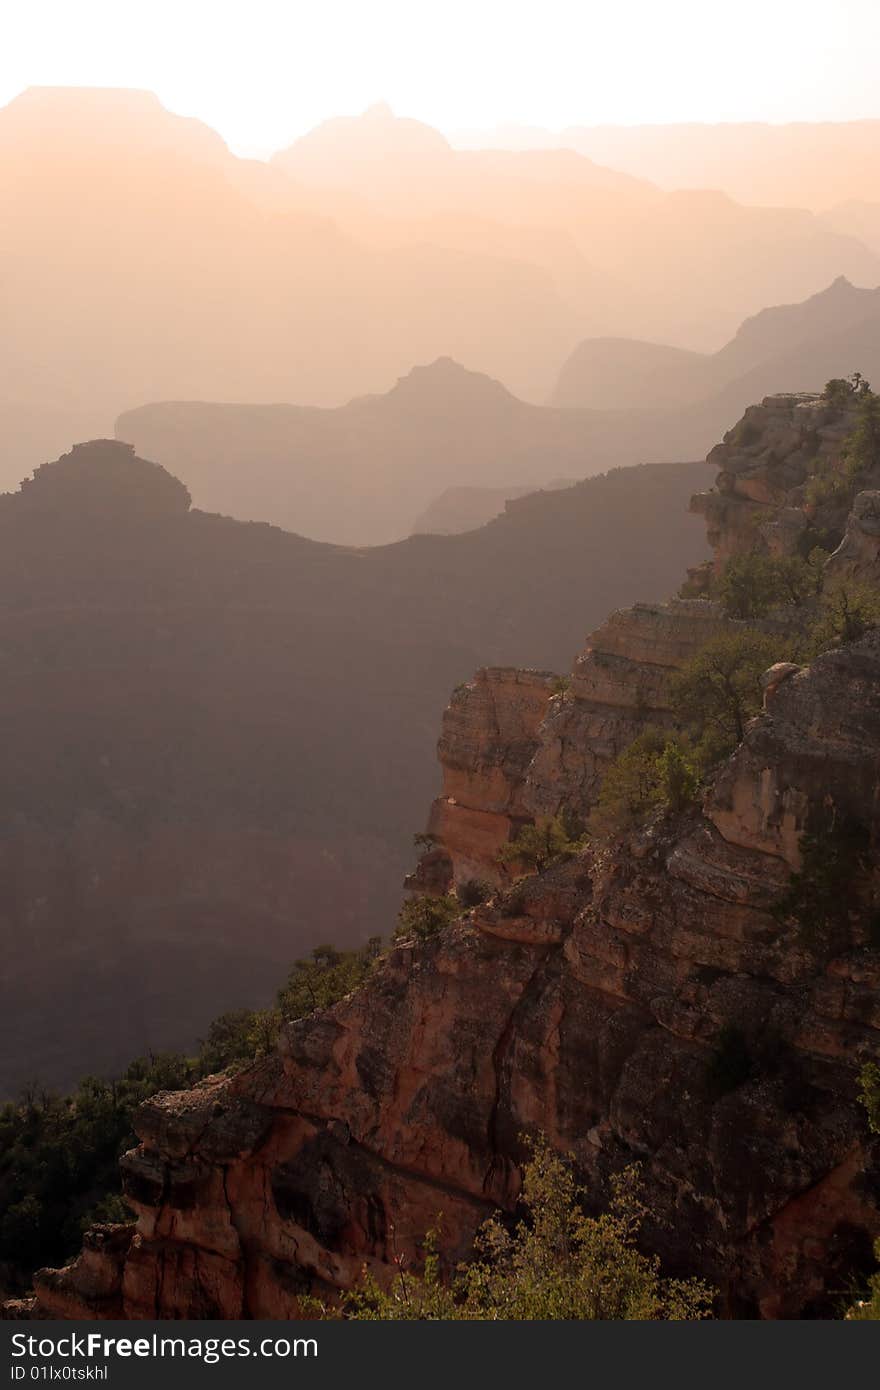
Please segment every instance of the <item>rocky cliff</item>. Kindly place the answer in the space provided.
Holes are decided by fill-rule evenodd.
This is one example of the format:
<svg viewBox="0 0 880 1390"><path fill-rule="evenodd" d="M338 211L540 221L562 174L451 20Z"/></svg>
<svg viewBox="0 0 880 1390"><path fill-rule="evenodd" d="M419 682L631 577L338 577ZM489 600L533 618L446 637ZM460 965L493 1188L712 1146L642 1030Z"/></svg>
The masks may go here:
<svg viewBox="0 0 880 1390"><path fill-rule="evenodd" d="M96 1229L71 1267L39 1274L32 1316L294 1317L303 1291L346 1287L365 1264L387 1274L396 1255L418 1256L421 1237L441 1213L441 1254L450 1263L467 1254L475 1226L490 1209L515 1205L523 1134L540 1130L573 1155L597 1206L623 1165L640 1162L651 1216L646 1238L672 1271L698 1273L718 1286L720 1311L732 1316L803 1317L828 1315L848 1280L864 1269L880 1225L880 1163L857 1097L860 1065L880 1056L880 958L868 926L876 916L877 874L867 870L841 936L818 944L776 906L801 861L802 834L830 814L860 825L873 846L880 827L880 634L805 666L776 667L766 681L765 708L696 808L597 852L585 851L485 903L427 942L394 945L365 987L336 1006L286 1026L279 1051L233 1076L214 1077L187 1093L156 1095L138 1115L139 1147L123 1159L125 1191L138 1219L132 1227ZM561 809L588 810L608 761L646 724L667 720L669 675L728 621L705 599L617 612L591 637L565 691L547 673L485 670L452 697L440 743L444 793L432 808L429 886L481 876L498 884L497 850L522 821ZM751 487L776 514L792 509L802 417L818 411L812 397L759 406L761 441L725 443L718 491L703 503L722 553L734 553ZM722 1085L717 1075L733 1028L747 1062Z"/></svg>
<svg viewBox="0 0 880 1390"><path fill-rule="evenodd" d="M751 550L760 538L772 554L791 554L813 543L838 544L847 529L852 490L846 486L846 442L856 426L859 413L858 396L836 402L817 392L771 396L748 408L740 421L709 454L708 462L720 468L713 490L694 496L690 509L706 518L709 543L713 546L715 572L719 572L732 556ZM825 478L838 483L838 488L825 488L825 497L811 495L810 479ZM860 486L869 489L880 484L880 470L874 470L861 479Z"/></svg>

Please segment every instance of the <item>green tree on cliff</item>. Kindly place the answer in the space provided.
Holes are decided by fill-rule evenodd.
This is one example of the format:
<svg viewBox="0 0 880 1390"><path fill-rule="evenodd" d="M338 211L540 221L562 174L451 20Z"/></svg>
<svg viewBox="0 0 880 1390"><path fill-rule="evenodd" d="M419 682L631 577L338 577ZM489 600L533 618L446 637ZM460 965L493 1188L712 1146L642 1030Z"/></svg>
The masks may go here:
<svg viewBox="0 0 880 1390"><path fill-rule="evenodd" d="M572 830L562 815L551 817L540 817L533 823L523 825L512 840L503 845L498 855L499 862L504 865L519 867L528 872L541 873L559 859L570 858L580 847L580 841L572 836Z"/></svg>
<svg viewBox="0 0 880 1390"><path fill-rule="evenodd" d="M570 1163L540 1138L531 1147L531 1156L524 1168L519 1220L512 1230L501 1216L491 1217L480 1229L475 1240L475 1260L460 1267L449 1281L443 1279L434 1235L427 1237L424 1267L419 1271L408 1271L404 1258L397 1258L398 1274L389 1290L369 1277L343 1298L342 1317L359 1320L695 1320L711 1316L712 1292L701 1280L668 1280L661 1276L659 1259L643 1254L637 1244L645 1210L640 1197L637 1170L629 1167L615 1181L611 1203L599 1217L588 1216Z"/></svg>
<svg viewBox="0 0 880 1390"><path fill-rule="evenodd" d="M649 727L618 756L607 770L589 823L591 832L602 838L625 832L646 821L655 811L667 810L677 814L693 802L700 784L694 751L687 739L670 731Z"/></svg>
<svg viewBox="0 0 880 1390"><path fill-rule="evenodd" d="M880 1134L880 1068L876 1063L870 1062L863 1067L860 1076L862 1089L859 1098L866 1110L869 1127L874 1134ZM880 1320L880 1269L870 1277L865 1296L854 1301L845 1314L847 1320ZM874 1246L875 1256L880 1266L880 1239Z"/></svg>
<svg viewBox="0 0 880 1390"><path fill-rule="evenodd" d="M841 577L828 584L823 592L817 616L807 631L801 653L803 660L812 660L822 652L859 640L880 625L880 591L874 585L845 577Z"/></svg>
<svg viewBox="0 0 880 1390"><path fill-rule="evenodd" d="M419 895L406 900L400 911L394 934L395 940L410 939L425 940L435 935L444 928L452 923L462 912L462 907L454 893L440 896Z"/></svg>
<svg viewBox="0 0 880 1390"><path fill-rule="evenodd" d="M785 658L779 640L753 630L720 635L711 641L686 663L671 684L671 702L677 717L692 733L703 761L709 764L732 751L743 739L747 722L760 710L762 702L761 675L774 663Z"/></svg>

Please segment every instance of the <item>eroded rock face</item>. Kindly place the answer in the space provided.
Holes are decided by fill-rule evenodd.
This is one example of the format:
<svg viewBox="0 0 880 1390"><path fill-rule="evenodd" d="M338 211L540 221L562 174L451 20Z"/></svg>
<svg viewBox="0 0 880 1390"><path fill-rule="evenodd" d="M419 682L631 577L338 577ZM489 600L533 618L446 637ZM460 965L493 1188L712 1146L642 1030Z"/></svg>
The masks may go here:
<svg viewBox="0 0 880 1390"><path fill-rule="evenodd" d="M531 815L522 798L526 774L538 745L538 733L551 700L556 679L552 673L501 668L480 669L472 681L455 691L445 713L437 752L443 772L442 792L431 808L428 829L441 843L451 865L451 880L459 885L472 878L498 884L503 875L497 861L498 850ZM420 870L430 888L433 859Z"/></svg>
<svg viewBox="0 0 880 1390"><path fill-rule="evenodd" d="M699 812L667 824L592 862L587 854L529 881L513 916L490 903L424 945L395 947L366 987L331 1009L287 1027L279 1055L183 1094L155 1096L137 1116L141 1146L124 1160L125 1190L138 1215L136 1235L119 1237L111 1259L87 1246L77 1265L37 1278L38 1309L65 1317L117 1306L128 1317L292 1317L303 1289L330 1290L351 1284L365 1263L387 1278L395 1253L417 1256L420 1239L442 1211L441 1248L450 1263L467 1254L474 1229L492 1208L514 1206L523 1134L540 1130L573 1154L597 1205L607 1196L612 1175L634 1159L641 1164L652 1218L646 1238L671 1270L698 1272L719 1286L724 1311L736 1315L791 1317L826 1313L880 1230L876 1157L856 1095L861 1063L880 1056L880 958L856 925L847 946L834 955L806 946L794 924L781 923L772 910L796 857L794 834L811 809L832 801L880 831L880 637L874 636L781 681ZM711 1079L726 1027L739 1028L752 1062L728 1089Z"/></svg>
<svg viewBox="0 0 880 1390"><path fill-rule="evenodd" d="M828 571L841 578L876 584L880 575L880 490L864 490L855 497L852 510L848 518L843 540L828 561Z"/></svg>
<svg viewBox="0 0 880 1390"><path fill-rule="evenodd" d="M476 1227L491 1210L516 1205L523 1135L541 1131L574 1157L596 1207L607 1201L613 1176L634 1160L641 1165L651 1219L645 1237L670 1272L700 1274L719 1289L721 1311L733 1316L796 1317L829 1314L850 1279L870 1265L872 1240L880 1231L880 1156L857 1099L861 1066L880 1057L880 956L860 915L843 941L817 943L775 909L799 863L802 832L832 810L862 824L875 848L880 830L880 633L804 667L780 662L764 678L764 708L696 811L658 824L609 851L582 854L484 903L427 943L394 947L364 988L332 1008L287 1026L278 1053L231 1077L213 1077L188 1093L156 1096L137 1115L139 1147L123 1159L124 1186L138 1226L90 1236L73 1266L39 1274L31 1316L291 1317L306 1290L327 1294L350 1285L365 1266L388 1280L401 1253L417 1259L425 1231L439 1226L441 1255L449 1266L467 1256ZM445 781L428 826L437 838L408 886L434 893L476 877L501 884L498 851L524 821L565 810L587 814L609 763L646 725L670 723L669 679L702 645L732 625L708 600L675 600L616 612L589 640L563 693L550 673L488 668L452 697L438 748ZM719 489L696 504L708 514L720 566L762 527L769 544L790 550L809 521L802 491L812 450L837 451L852 422L817 397L770 398L745 416L752 426L719 445ZM874 502L857 500L846 563L869 562ZM724 1052L732 1028L740 1041L736 1067Z"/></svg>
<svg viewBox="0 0 880 1390"><path fill-rule="evenodd" d="M497 886L509 876L498 862L498 852L525 822L567 810L583 818L593 804L608 764L648 725L670 724L669 682L676 672L711 638L736 625L726 620L715 602L675 599L666 604L642 604L615 612L589 639L562 694L558 679L549 673L496 668L479 671L473 681L457 690L445 712L437 751L443 774L442 794L432 806L428 829L440 843L424 855L417 872L406 882L409 888L430 893L476 878Z"/></svg>
<svg viewBox="0 0 880 1390"><path fill-rule="evenodd" d="M707 642L732 626L723 616L717 604L703 600L672 599L668 604L641 604L614 613L591 637L575 664L567 697L553 701L540 732L536 749L526 773L522 802L533 816L556 815L564 808L584 818L594 803L606 769L647 725L663 727L672 722L668 687L676 672Z"/></svg>
<svg viewBox="0 0 880 1390"><path fill-rule="evenodd" d="M810 525L818 528L817 541L830 533L842 534L846 520L847 505L834 500L816 505L808 500L805 484L814 473L843 474L845 441L857 424L859 406L857 397L842 405L829 403L822 394L773 395L748 408L740 421L709 454L707 461L720 467L714 489L694 496L690 509L706 517L709 541L714 551L716 572L720 572L732 556L753 550L756 538L762 538L773 555L794 553Z"/></svg>

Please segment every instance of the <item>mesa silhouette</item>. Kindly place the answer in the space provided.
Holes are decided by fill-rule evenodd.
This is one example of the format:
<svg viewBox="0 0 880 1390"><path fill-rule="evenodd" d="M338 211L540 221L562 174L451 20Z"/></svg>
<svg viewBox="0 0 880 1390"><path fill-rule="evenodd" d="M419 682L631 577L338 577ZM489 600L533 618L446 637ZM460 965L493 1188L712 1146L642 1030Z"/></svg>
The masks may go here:
<svg viewBox="0 0 880 1390"><path fill-rule="evenodd" d="M182 402L154 403L122 415L116 433L168 467L188 484L198 505L246 519L267 519L319 539L352 544L382 544L417 530L458 530L483 523L518 492L621 465L702 456L751 401L807 383L818 390L832 377L847 376L857 362L870 379L880 380L880 290L857 288L842 278L802 303L767 309L743 323L734 338L716 354L701 354L648 342L601 338L582 342L564 365L548 408L522 402L491 377L468 371L448 358L411 370L389 393L357 399L337 409ZM441 509L436 520L433 505L451 488L453 524ZM462 488L491 490L461 493Z"/></svg>

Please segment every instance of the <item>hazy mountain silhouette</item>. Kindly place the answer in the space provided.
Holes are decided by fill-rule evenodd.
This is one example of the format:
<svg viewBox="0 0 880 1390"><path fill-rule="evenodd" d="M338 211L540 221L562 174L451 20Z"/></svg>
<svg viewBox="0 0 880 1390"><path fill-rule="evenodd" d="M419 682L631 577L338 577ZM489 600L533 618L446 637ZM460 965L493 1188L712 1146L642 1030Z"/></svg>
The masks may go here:
<svg viewBox="0 0 880 1390"><path fill-rule="evenodd" d="M771 307L745 321L731 341L715 354L701 354L653 343L607 338L584 341L564 365L548 409L518 400L498 382L445 358L411 371L388 393L356 399L338 409L175 402L150 404L121 416L115 432L183 478L199 506L245 519L268 520L318 539L351 544L384 543L418 530L456 531L486 522L506 498L565 477L587 477L610 466L702 456L750 402L772 392L822 387L829 378L860 370L871 379L880 380L880 290L859 289L842 278L804 303ZM452 523L424 513L448 489L453 497Z"/></svg>
<svg viewBox="0 0 880 1390"><path fill-rule="evenodd" d="M389 543L421 528L417 519L445 486L487 486L509 498L516 487L528 491L567 476L576 478L594 474L616 463L653 457L649 427L616 436L617 417L544 408L518 400L499 382L444 358L412 370L386 394L358 398L337 409L179 402L159 403L125 413L117 422L116 433L144 455L158 459L189 486L198 505L243 519L267 520L317 539L357 545ZM475 524L488 519L500 509L495 506Z"/></svg>
<svg viewBox="0 0 880 1390"><path fill-rule="evenodd" d="M418 241L386 248L358 241L303 198L294 182L269 165L235 159L212 131L165 111L149 94L35 90L0 110L0 179L5 195L0 230L4 317L0 364L4 380L4 485L15 485L15 468L59 452L70 438L109 432L119 411L148 399L187 398L338 403L364 390L385 389L412 364L449 352L515 380L529 379L539 363L557 364L578 339L577 314L563 302L547 270L506 256Z"/></svg>
<svg viewBox="0 0 880 1390"><path fill-rule="evenodd" d="M802 303L768 308L744 322L733 339L715 354L686 353L664 345L623 340L589 340L579 345L561 371L551 404L583 409L605 402L622 409L666 408L686 415L709 437L754 400L771 393L820 388L831 378L860 370L869 378L880 379L880 289L858 289L841 276L830 287Z"/></svg>
<svg viewBox="0 0 880 1390"><path fill-rule="evenodd" d="M839 233L857 238L875 253L880 253L880 201L869 201L854 199L837 204L823 215L823 220Z"/></svg>
<svg viewBox="0 0 880 1390"><path fill-rule="evenodd" d="M608 608L675 587L683 566L704 554L703 528L685 513L686 499L707 478L704 464L621 470L565 490L525 496L487 527L458 536L421 536L390 547L357 551L318 544L265 525L247 524L190 509L187 490L166 472L113 440L79 446L0 503L0 714L5 736L0 793L0 946L4 962L0 1008L0 1095L34 1075L61 1085L93 1067L110 1072L144 1047L189 1046L217 1011L269 998L289 960L322 939L357 941L393 925L402 873L412 864L411 840L437 783L432 747L448 691L481 663L562 666Z"/></svg>
<svg viewBox="0 0 880 1390"><path fill-rule="evenodd" d="M5 194L0 230L4 331L0 344L6 452L0 484L14 485L13 468L57 454L70 438L108 433L120 412L148 400L183 399L336 405L365 392L384 391L413 364L448 355L501 380L520 397L545 400L561 363L587 336L635 336L700 349L715 349L745 315L772 301L803 298L841 273L860 283L880 282L880 257L807 212L740 206L718 193L670 193L569 151L454 151L438 132L380 110L320 127L269 164L234 157L217 135L199 122L171 115L148 93L36 88L0 109L0 182Z"/></svg>
<svg viewBox="0 0 880 1390"><path fill-rule="evenodd" d="M742 206L718 191L718 178L709 175L669 194L656 186L649 171L636 178L602 155L597 162L585 149L453 149L429 127L396 118L387 106L379 106L359 117L328 121L274 157L273 163L290 173L304 186L331 187L357 199L357 209L384 215L386 237L400 238L399 218L421 217L421 233L434 241L454 234L463 248L486 222L553 230L570 242L581 260L575 264L542 258L566 299L598 321L654 337L663 323L662 337L693 348L721 341L743 315L780 298L802 298L842 272L861 281L880 280L877 258L847 236L829 240L829 226L809 212L781 207L768 190L767 207Z"/></svg>
<svg viewBox="0 0 880 1390"><path fill-rule="evenodd" d="M457 534L483 526L505 510L506 503L539 490L553 490L575 486L577 479L556 479L539 485L532 484L518 487L495 487L458 486L447 488L426 507L412 527L412 534Z"/></svg>
<svg viewBox="0 0 880 1390"><path fill-rule="evenodd" d="M470 146L496 142L509 148L567 147L632 176L654 181L664 188L719 188L743 203L813 208L817 212L834 203L861 198L880 181L880 119L850 121L773 123L744 122L631 125L572 126L559 133L534 128L502 127L490 132L464 131L454 143Z"/></svg>

